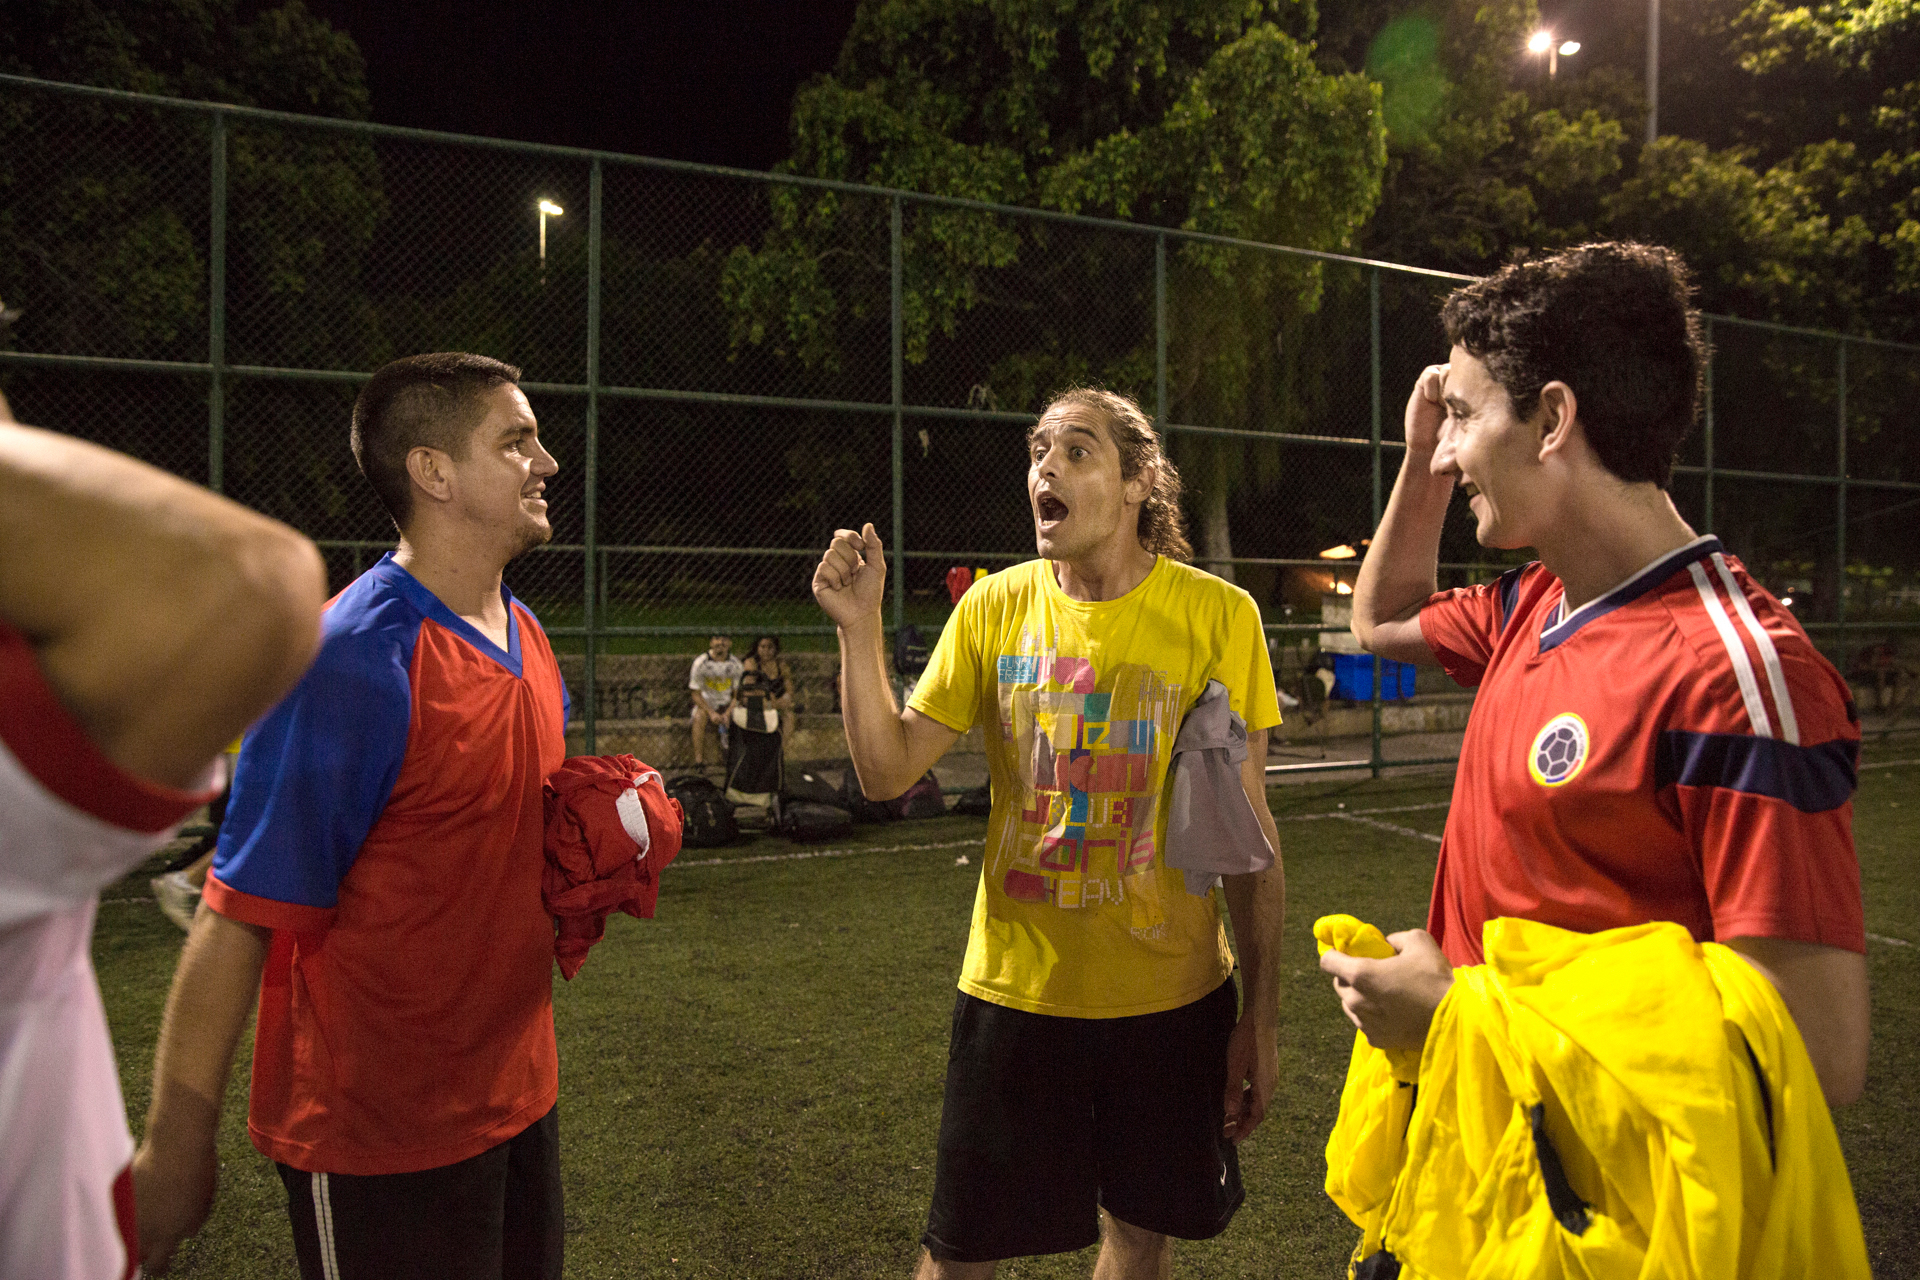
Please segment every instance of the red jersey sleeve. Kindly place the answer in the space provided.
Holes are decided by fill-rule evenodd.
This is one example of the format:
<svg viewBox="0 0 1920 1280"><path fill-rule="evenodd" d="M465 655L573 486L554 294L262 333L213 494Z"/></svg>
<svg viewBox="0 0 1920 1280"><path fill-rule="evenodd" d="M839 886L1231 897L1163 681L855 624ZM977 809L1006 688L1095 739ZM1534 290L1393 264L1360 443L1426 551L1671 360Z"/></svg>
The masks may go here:
<svg viewBox="0 0 1920 1280"><path fill-rule="evenodd" d="M1753 935L1866 951L1859 868L1851 828L1851 800L1855 788L1859 733L1843 679L1776 604L1755 589L1748 598L1776 653L1770 656L1752 648L1752 694L1769 714L1757 733L1746 716L1729 711L1743 700L1732 673L1723 669L1693 686L1655 744L1657 784L1671 791L1698 862L1717 940Z"/></svg>
<svg viewBox="0 0 1920 1280"><path fill-rule="evenodd" d="M1478 687L1501 634L1511 620L1521 598L1523 579L1533 573L1545 574L1544 568L1535 563L1506 572L1492 583L1437 592L1423 606L1418 616L1423 638L1447 674L1463 687Z"/></svg>

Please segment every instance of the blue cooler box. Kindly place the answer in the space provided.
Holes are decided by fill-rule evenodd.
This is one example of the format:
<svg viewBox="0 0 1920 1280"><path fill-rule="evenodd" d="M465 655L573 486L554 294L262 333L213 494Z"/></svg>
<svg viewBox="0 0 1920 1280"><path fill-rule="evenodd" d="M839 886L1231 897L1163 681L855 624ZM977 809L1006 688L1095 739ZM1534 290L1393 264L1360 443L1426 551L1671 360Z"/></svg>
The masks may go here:
<svg viewBox="0 0 1920 1280"><path fill-rule="evenodd" d="M1335 681L1331 696L1352 701L1371 701L1373 694L1373 656L1368 654L1333 654L1332 659L1334 665ZM1380 689L1382 700L1395 700L1413 697L1415 690L1415 666L1411 664L1382 659Z"/></svg>

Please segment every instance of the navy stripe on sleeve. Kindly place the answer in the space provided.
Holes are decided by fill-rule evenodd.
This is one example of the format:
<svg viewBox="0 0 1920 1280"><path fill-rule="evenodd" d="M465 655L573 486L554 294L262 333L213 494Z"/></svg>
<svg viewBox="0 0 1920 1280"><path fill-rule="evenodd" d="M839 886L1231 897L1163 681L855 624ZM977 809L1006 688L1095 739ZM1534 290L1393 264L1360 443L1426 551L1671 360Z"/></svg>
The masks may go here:
<svg viewBox="0 0 1920 1280"><path fill-rule="evenodd" d="M1857 741L1836 740L1812 746L1795 745L1778 739L1739 734L1710 734L1673 730L1662 733L1656 749L1656 788L1675 785L1716 787L1783 800L1804 813L1827 812L1847 802L1856 788Z"/></svg>

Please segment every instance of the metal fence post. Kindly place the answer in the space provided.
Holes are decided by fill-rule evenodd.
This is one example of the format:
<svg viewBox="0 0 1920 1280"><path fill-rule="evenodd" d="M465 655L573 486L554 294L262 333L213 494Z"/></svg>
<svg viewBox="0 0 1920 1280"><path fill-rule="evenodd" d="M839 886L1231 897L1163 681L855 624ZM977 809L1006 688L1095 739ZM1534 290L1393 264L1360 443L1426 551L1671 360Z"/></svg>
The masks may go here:
<svg viewBox="0 0 1920 1280"><path fill-rule="evenodd" d="M1848 474L1847 401L1847 341L1843 335L1837 343L1837 413L1836 558L1838 582L1835 618L1842 623L1846 620L1847 509ZM1851 648L1842 630L1840 640L1843 670L1851 657Z"/></svg>
<svg viewBox="0 0 1920 1280"><path fill-rule="evenodd" d="M209 235L209 354L210 376L208 403L209 427L208 487L217 493L224 490L224 392L226 311L225 306L225 275L227 191L227 135L225 112L213 111L211 121L211 171Z"/></svg>
<svg viewBox="0 0 1920 1280"><path fill-rule="evenodd" d="M904 625L905 590L904 475L903 409L904 399L902 206L900 196L891 197L890 221L891 329L892 477L893 557L893 624L896 631Z"/></svg>
<svg viewBox="0 0 1920 1280"><path fill-rule="evenodd" d="M1156 410L1155 425L1164 434L1167 426L1167 345L1166 304L1166 236L1164 230L1155 236L1155 282Z"/></svg>
<svg viewBox="0 0 1920 1280"><path fill-rule="evenodd" d="M1704 373L1705 397L1703 430L1704 472L1703 532L1713 533L1715 525L1714 496L1715 447L1714 430L1713 330L1711 319L1705 319L1703 323L1707 354Z"/></svg>
<svg viewBox="0 0 1920 1280"><path fill-rule="evenodd" d="M1372 529L1377 530L1383 514L1383 433L1380 268L1372 267L1369 274L1370 326L1371 480ZM1378 779L1383 771L1383 713L1381 693L1382 660L1376 652L1372 659L1372 714L1370 764L1371 776Z"/></svg>
<svg viewBox="0 0 1920 1280"><path fill-rule="evenodd" d="M590 176L588 238L586 338L586 398L583 459L583 572L585 648L583 677L585 754L595 754L597 734L597 652L599 624L598 605L600 570L597 542L597 465L601 295L602 162L596 157L592 162Z"/></svg>

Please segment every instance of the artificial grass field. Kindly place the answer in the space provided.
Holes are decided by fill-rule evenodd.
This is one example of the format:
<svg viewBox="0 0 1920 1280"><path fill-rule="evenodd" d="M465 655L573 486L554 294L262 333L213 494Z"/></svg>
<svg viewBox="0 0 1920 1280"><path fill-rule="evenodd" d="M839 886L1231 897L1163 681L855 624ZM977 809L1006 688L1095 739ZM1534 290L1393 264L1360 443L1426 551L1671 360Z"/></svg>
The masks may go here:
<svg viewBox="0 0 1920 1280"><path fill-rule="evenodd" d="M950 818L865 828L823 853L768 838L718 851L690 850L664 875L657 920L615 919L574 982L555 981L569 1277L904 1277L910 1274L930 1192L950 1012L979 866L985 819ZM1264 1125L1241 1150L1248 1201L1222 1238L1177 1246L1173 1274L1182 1277L1338 1277L1357 1233L1321 1191L1324 1141L1335 1113L1353 1033L1316 965L1309 926L1318 915L1343 910L1392 930L1422 923L1452 774L1434 774L1274 788L1289 887L1280 1084ZM1836 1115L1877 1273L1903 1275L1920 1251L1920 1012L1920 759L1920 750L1893 744L1866 755L1855 812L1866 907L1875 1032L1866 1098ZM160 1012L183 937L146 898L144 870L107 893L93 947L136 1136L143 1123ZM244 1134L249 1042L243 1044L222 1127L219 1201L206 1228L179 1253L172 1274L189 1278L296 1276L281 1184ZM1094 1249L1003 1264L999 1275L1024 1280L1089 1275Z"/></svg>

